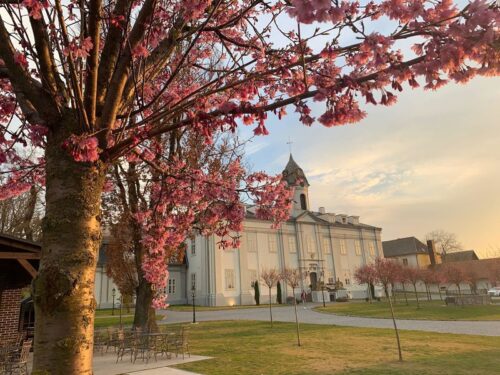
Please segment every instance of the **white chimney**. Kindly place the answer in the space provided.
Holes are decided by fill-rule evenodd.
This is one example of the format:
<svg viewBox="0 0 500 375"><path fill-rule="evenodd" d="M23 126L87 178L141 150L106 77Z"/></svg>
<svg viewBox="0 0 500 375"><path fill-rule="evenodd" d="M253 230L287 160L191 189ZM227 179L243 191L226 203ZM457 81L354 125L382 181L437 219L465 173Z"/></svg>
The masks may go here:
<svg viewBox="0 0 500 375"><path fill-rule="evenodd" d="M319 207L319 213L321 214L325 214L326 212L325 207Z"/></svg>

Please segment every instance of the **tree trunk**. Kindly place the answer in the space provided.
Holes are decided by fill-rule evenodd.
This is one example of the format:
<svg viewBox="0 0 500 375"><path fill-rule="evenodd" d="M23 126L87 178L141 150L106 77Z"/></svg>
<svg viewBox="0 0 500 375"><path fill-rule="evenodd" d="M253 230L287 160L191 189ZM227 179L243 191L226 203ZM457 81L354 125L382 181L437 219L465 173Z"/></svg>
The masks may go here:
<svg viewBox="0 0 500 375"><path fill-rule="evenodd" d="M416 298L417 305L417 309L421 308L420 307L419 302L418 292L417 291L416 284L413 284Z"/></svg>
<svg viewBox="0 0 500 375"><path fill-rule="evenodd" d="M139 278L139 285L137 288L137 292L136 305L134 317L134 321L133 326L140 329L145 332L156 332L158 329L156 322L156 313L154 308L152 307L153 295L152 285L143 278Z"/></svg>
<svg viewBox="0 0 500 375"><path fill-rule="evenodd" d="M393 306L390 298L389 297L389 302L390 306L392 321L393 319L393 324L395 331L397 341L398 351L399 361L403 361L401 346L400 341L399 333L395 318L394 313Z"/></svg>
<svg viewBox="0 0 500 375"><path fill-rule="evenodd" d="M155 310L152 306L152 302L154 297L154 292L152 288L152 284L148 282L145 278L144 272L142 268L143 260L143 252L144 250L140 242L141 237L137 222L132 220L132 224L134 229L135 257L136 266L138 278L138 286L136 292L136 306L134 316L134 321L133 326L147 332L154 332L158 330L156 322L156 314Z"/></svg>
<svg viewBox="0 0 500 375"><path fill-rule="evenodd" d="M402 284L404 295L406 305L408 306L407 291L406 293L405 283L403 282Z"/></svg>
<svg viewBox="0 0 500 375"><path fill-rule="evenodd" d="M297 309L297 303L294 291L294 287L292 290L294 303L294 308L296 324L297 343L299 347L301 346L300 337L299 323Z"/></svg>
<svg viewBox="0 0 500 375"><path fill-rule="evenodd" d="M43 234L41 259L38 274L33 283L33 295L36 313L33 374L68 375L92 375L93 342L95 301L94 294L94 282L97 257L101 239L100 216L101 193L104 183L106 166L99 162L95 163L75 162L69 154L62 148L62 144L71 133L79 133L80 127L74 114L68 111L57 126L57 132L50 131L48 135L46 154L46 215L43 221Z"/></svg>
<svg viewBox="0 0 500 375"><path fill-rule="evenodd" d="M271 328L273 328L273 324L272 309L272 302L271 298L272 298L271 292L271 288L269 288L269 308L270 316Z"/></svg>

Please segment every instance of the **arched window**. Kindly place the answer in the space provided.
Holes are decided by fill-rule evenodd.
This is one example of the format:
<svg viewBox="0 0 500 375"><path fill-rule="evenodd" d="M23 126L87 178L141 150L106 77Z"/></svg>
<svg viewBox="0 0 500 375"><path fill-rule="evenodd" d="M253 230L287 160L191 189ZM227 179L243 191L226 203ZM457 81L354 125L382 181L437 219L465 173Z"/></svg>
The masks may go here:
<svg viewBox="0 0 500 375"><path fill-rule="evenodd" d="M300 201L301 209L303 210L307 210L307 207L306 198L305 194L301 194L300 197Z"/></svg>

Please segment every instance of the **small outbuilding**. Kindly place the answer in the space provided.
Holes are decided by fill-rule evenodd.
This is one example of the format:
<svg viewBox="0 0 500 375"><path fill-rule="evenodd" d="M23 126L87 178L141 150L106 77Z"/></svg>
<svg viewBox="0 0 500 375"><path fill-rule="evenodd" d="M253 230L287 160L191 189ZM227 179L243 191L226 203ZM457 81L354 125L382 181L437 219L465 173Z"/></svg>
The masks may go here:
<svg viewBox="0 0 500 375"><path fill-rule="evenodd" d="M21 334L25 334L26 325L20 321L21 316L22 296L22 290L29 287L38 270L41 249L40 245L34 242L18 238L4 234L0 234L0 342L8 341L16 338Z"/></svg>

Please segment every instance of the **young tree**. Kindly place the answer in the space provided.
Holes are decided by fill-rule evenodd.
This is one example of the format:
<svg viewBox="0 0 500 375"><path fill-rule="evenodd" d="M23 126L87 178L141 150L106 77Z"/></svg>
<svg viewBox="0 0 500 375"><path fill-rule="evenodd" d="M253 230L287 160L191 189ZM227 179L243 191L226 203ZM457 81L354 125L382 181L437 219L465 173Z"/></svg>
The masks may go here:
<svg viewBox="0 0 500 375"><path fill-rule="evenodd" d="M358 102L363 96L369 104L391 105L396 102L395 91L401 91L405 82L416 88L420 76L428 89L437 89L449 81L466 82L475 75L498 75L497 5L475 0L461 10L452 3L417 0L410 4L386 0L379 4L352 2L276 1L245 0L238 2L223 0L110 0L83 0L79 2L0 0L0 163L10 176L0 195L5 199L26 191L35 183L46 182L46 203L40 268L33 288L36 314L34 372L91 374L92 370L93 290L97 254L101 237L101 199L108 171L116 160L137 160L159 170L161 181L157 181L153 193L158 204L137 217L146 231L144 269L146 278L161 290L166 276L159 272L167 245L182 241L160 231L169 213L161 188L177 182L167 177L184 169L178 159L154 160L162 151L159 136L189 128L204 135L209 143L215 130L233 131L242 123L255 126L255 135L267 135L266 118L271 113L283 118L287 106L293 106L306 126L315 121L307 100L326 103L317 121L328 127L360 121L365 115ZM218 223L231 223L229 228L218 227L218 234L236 232L245 210L236 202L231 209L226 206L209 217L213 229ZM282 197L267 190L260 195L260 205L267 207L261 217L271 218L272 211L284 203L271 204L267 197ZM36 162L22 156L23 144L40 149ZM227 184L216 192L227 198L229 188L234 191L238 188ZM404 54L401 45L412 45L413 52ZM386 18L392 19L393 30L387 30ZM299 26L316 22L318 29ZM285 210L276 215L278 222L286 216ZM256 183L263 175L253 175L251 182ZM290 28L290 16L298 25ZM367 33L366 29L385 31Z"/></svg>
<svg viewBox="0 0 500 375"><path fill-rule="evenodd" d="M299 347L301 346L300 337L300 333L298 316L297 309L297 301L295 293L295 288L296 290L307 275L298 269L290 268L285 268L282 274L282 278L292 289L292 293L294 304L294 308L296 324L297 343Z"/></svg>
<svg viewBox="0 0 500 375"><path fill-rule="evenodd" d="M402 287L405 300L405 304L408 305L408 301L406 287L406 283L409 281L405 271L406 267L399 263L397 263L396 277L396 281L401 284Z"/></svg>
<svg viewBox="0 0 500 375"><path fill-rule="evenodd" d="M417 309L421 308L420 307L420 303L418 295L417 286L418 282L422 280L422 274L420 269L415 267L406 267L405 272L407 276L408 281L413 285L414 289L415 296L417 304Z"/></svg>
<svg viewBox="0 0 500 375"><path fill-rule="evenodd" d="M448 282L457 286L460 298L462 296L461 289L461 283L466 282L468 282L467 276L465 274L461 269L455 266L449 264L445 265L444 270L446 277L447 282Z"/></svg>
<svg viewBox="0 0 500 375"><path fill-rule="evenodd" d="M403 361L401 346L398 328L394 314L394 310L392 300L389 295L388 290L389 285L395 281L398 270L398 267L395 261L389 260L390 259L377 258L373 266L375 271L377 282L383 285L389 304L394 328L397 342L398 350L399 361Z"/></svg>
<svg viewBox="0 0 500 375"><path fill-rule="evenodd" d="M254 298L257 306L261 305L260 304L260 296L259 281L257 280L255 281L254 282Z"/></svg>
<svg viewBox="0 0 500 375"><path fill-rule="evenodd" d="M271 328L273 327L272 308L272 297L271 292L273 287L278 283L281 278L279 271L273 268L274 269L263 269L261 272L261 279L263 280L269 291L269 308L270 316Z"/></svg>
<svg viewBox="0 0 500 375"><path fill-rule="evenodd" d="M354 276L356 280L359 284L367 284L367 294L369 303L372 303L373 295L372 296L371 286L377 281L377 277L376 272L372 264L368 264L360 267L355 270Z"/></svg>

